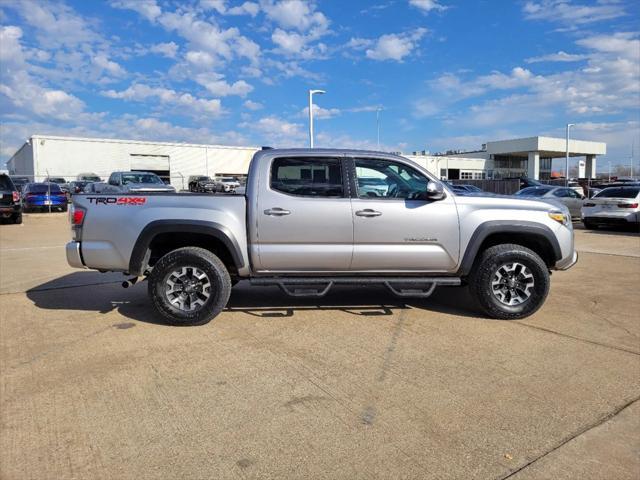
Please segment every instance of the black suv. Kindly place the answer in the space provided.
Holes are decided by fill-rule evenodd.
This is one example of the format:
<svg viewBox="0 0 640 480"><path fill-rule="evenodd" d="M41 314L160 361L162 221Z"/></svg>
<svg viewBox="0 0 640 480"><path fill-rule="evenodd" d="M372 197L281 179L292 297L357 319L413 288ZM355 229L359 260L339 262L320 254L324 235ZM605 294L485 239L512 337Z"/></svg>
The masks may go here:
<svg viewBox="0 0 640 480"><path fill-rule="evenodd" d="M205 193L209 192L214 193L223 191L223 185L207 176L190 176L188 180L188 187L190 192L201 192Z"/></svg>
<svg viewBox="0 0 640 480"><path fill-rule="evenodd" d="M14 185L10 177L5 174L0 174L0 218L9 218L14 224L22 224L22 205L20 193Z"/></svg>

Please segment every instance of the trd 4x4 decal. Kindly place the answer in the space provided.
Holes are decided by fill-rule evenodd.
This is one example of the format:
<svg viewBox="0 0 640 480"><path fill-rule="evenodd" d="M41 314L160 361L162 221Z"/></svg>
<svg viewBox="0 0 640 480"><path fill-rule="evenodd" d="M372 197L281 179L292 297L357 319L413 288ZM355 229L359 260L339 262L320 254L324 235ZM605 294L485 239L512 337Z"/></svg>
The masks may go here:
<svg viewBox="0 0 640 480"><path fill-rule="evenodd" d="M132 205L137 206L146 204L146 197L87 197L90 203L98 205L100 204L107 205Z"/></svg>

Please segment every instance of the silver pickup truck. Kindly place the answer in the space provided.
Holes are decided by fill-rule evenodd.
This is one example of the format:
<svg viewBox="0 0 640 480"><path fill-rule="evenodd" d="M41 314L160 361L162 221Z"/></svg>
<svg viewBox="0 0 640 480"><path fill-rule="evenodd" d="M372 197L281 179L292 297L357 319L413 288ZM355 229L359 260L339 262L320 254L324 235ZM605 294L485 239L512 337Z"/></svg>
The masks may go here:
<svg viewBox="0 0 640 480"><path fill-rule="evenodd" d="M232 285L245 278L255 285L278 285L287 295L323 297L335 284L384 285L400 297L428 297L438 285L468 285L483 311L492 318L515 319L531 315L544 303L550 284L550 270L565 270L577 262L571 219L566 207L518 197L458 196L422 168L404 157L377 152L328 149L265 150L256 153L250 165L246 195L168 194L164 193L74 195L71 216L73 239L66 247L67 260L73 267L122 272L132 278L122 284L129 285L144 276L148 281L148 293L157 312L172 324L204 324L219 314L228 302Z"/></svg>

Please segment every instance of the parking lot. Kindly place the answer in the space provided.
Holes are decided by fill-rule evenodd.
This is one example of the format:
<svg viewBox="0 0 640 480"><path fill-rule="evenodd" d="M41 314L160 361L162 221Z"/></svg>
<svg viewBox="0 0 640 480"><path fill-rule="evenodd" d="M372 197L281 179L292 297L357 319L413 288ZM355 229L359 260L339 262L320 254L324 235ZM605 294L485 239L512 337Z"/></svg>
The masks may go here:
<svg viewBox="0 0 640 480"><path fill-rule="evenodd" d="M66 214L25 214L23 225L0 225L1 398L0 476L7 479L116 478L395 478L566 479L637 478L640 474L640 236L629 232L575 231L580 260L570 271L553 273L549 300L537 314L522 321L487 320L478 314L465 289L442 288L430 299L405 302L378 288L338 288L320 301L285 297L277 288L251 288L243 282L234 288L228 310L204 327L174 328L157 322L147 301L145 282L123 290L122 275L75 270L66 265L63 247L70 235Z"/></svg>

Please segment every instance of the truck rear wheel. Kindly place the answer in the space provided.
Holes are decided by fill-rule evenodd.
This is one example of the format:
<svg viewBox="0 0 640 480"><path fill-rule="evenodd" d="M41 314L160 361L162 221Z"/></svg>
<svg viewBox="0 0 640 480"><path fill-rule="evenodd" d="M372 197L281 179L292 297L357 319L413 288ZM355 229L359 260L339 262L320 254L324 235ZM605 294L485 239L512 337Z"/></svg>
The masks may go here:
<svg viewBox="0 0 640 480"><path fill-rule="evenodd" d="M532 314L540 308L544 302L548 293L550 281L548 269L543 260L533 251L520 245L512 244L501 244L489 248L482 253L474 265L469 281L470 290L485 313L492 318L509 320L523 318Z"/></svg>
<svg viewBox="0 0 640 480"><path fill-rule="evenodd" d="M184 247L172 251L163 256L154 266L148 280L148 293L157 312L170 323L176 325L202 325L208 323L222 311L228 302L231 290L231 282L228 271L220 259L210 251L195 247Z"/></svg>

